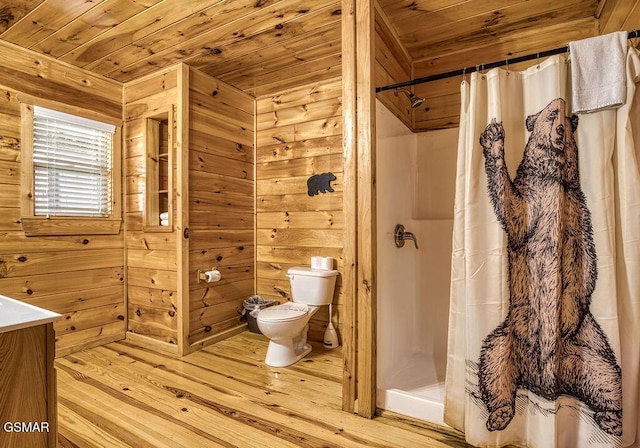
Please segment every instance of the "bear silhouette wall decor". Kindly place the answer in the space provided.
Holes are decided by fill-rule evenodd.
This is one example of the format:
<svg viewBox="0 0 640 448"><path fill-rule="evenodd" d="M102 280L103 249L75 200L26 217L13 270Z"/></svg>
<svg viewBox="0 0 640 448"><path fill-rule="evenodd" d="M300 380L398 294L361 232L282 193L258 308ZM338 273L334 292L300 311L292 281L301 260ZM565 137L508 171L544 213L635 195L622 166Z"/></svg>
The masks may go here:
<svg viewBox="0 0 640 448"><path fill-rule="evenodd" d="M333 173L329 172L327 173L318 174L310 176L307 181L308 195L311 196L318 195L320 191L321 193L334 192L334 191L331 187L330 182L336 180L336 177Z"/></svg>
<svg viewBox="0 0 640 448"><path fill-rule="evenodd" d="M590 312L590 305L597 278L597 263L590 212L580 185L578 166L578 149L574 136L578 123L578 116L565 116L565 101L559 98L552 101L540 112L527 118L526 125L530 135L514 180L510 178L504 155L505 132L502 124L493 119L479 138L484 154L489 197L495 214L507 236L509 304L506 318L482 342L478 374L480 395L489 413L486 426L489 431L503 430L510 423L514 415L517 389L525 389L547 400L555 400L561 395L573 396L592 410L595 423L604 431L614 436L622 435L622 397L621 370L606 335Z"/></svg>

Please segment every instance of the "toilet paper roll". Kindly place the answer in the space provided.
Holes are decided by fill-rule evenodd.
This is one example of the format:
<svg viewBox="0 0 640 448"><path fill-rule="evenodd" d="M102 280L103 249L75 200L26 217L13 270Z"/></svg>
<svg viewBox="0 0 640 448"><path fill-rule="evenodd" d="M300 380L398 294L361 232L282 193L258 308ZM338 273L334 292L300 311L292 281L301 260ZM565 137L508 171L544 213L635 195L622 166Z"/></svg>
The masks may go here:
<svg viewBox="0 0 640 448"><path fill-rule="evenodd" d="M320 262L320 269L323 270L332 270L333 268L333 263L334 259L331 257L322 257L321 261Z"/></svg>
<svg viewBox="0 0 640 448"><path fill-rule="evenodd" d="M220 280L221 278L221 273L217 270L212 270L210 271L205 271L204 276L205 276L205 280L207 283L216 282Z"/></svg>
<svg viewBox="0 0 640 448"><path fill-rule="evenodd" d="M311 259L311 269L316 270L321 270L322 268L323 257L319 256L312 256Z"/></svg>

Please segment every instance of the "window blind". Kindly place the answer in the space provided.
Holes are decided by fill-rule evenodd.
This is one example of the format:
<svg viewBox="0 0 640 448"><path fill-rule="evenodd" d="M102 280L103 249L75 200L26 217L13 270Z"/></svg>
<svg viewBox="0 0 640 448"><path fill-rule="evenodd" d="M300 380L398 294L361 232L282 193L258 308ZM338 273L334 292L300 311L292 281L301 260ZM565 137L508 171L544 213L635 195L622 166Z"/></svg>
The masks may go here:
<svg viewBox="0 0 640 448"><path fill-rule="evenodd" d="M111 199L112 139L116 126L39 107L34 107L33 141L34 190L35 216L106 217L111 213Z"/></svg>

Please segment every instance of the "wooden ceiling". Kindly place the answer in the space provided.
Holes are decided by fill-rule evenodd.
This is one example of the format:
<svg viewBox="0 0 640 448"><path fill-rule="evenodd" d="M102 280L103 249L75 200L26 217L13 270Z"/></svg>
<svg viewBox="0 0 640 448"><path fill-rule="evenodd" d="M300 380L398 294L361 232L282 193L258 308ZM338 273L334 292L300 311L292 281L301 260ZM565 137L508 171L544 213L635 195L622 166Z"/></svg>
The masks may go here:
<svg viewBox="0 0 640 448"><path fill-rule="evenodd" d="M122 82L127 82L166 66L182 61L255 96L273 93L307 82L333 78L341 74L341 0L12 0L0 3L0 39ZM570 41L620 29L640 29L640 0L378 0L376 7L380 20L386 24L389 35L400 43L397 50L407 67L408 76L419 77L566 45ZM457 87L460 80L446 80L414 87L416 93L428 98L423 108L415 111L414 129L424 129L452 126L458 113Z"/></svg>
<svg viewBox="0 0 640 448"><path fill-rule="evenodd" d="M567 46L568 42L620 30L629 31L640 28L640 0L392 0L379 0L379 4L387 19L386 23L401 44L405 60L410 67L410 78L414 79L480 65ZM417 85L413 87L415 95L427 99L421 107L412 111L402 110L395 113L400 116L410 116L409 125L416 131L450 127L458 125L460 105L459 86L462 79L458 77ZM510 67L514 69L523 69L536 61ZM382 92L378 97L385 95L388 100L391 92ZM402 54L396 54L397 59L402 59Z"/></svg>
<svg viewBox="0 0 640 448"><path fill-rule="evenodd" d="M122 82L132 80L166 66L182 61L254 95L281 90L307 79L323 79L340 76L341 0L19 0L13 0L0 5L0 39L51 56L60 60Z"/></svg>

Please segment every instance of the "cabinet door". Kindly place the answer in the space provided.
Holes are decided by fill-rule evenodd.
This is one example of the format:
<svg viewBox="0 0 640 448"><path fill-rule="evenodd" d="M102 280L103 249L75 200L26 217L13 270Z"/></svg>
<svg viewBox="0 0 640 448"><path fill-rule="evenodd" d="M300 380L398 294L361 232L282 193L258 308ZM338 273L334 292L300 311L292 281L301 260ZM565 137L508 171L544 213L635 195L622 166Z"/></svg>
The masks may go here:
<svg viewBox="0 0 640 448"><path fill-rule="evenodd" d="M51 431L57 431L55 415L51 422L48 418L49 398L55 401L55 397L49 397L48 372L47 364L53 361L47 346L47 325L36 326L0 334L0 408L1 412L0 447L28 447L32 448L47 447Z"/></svg>

